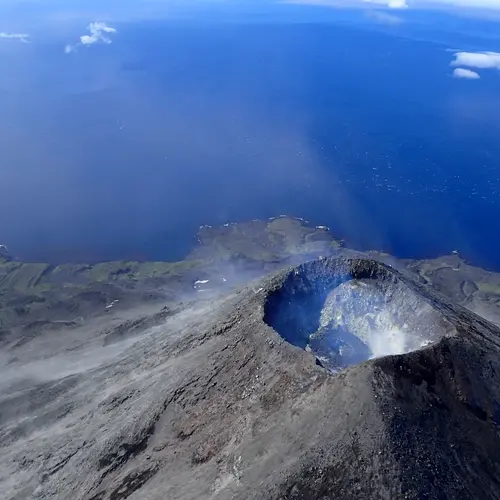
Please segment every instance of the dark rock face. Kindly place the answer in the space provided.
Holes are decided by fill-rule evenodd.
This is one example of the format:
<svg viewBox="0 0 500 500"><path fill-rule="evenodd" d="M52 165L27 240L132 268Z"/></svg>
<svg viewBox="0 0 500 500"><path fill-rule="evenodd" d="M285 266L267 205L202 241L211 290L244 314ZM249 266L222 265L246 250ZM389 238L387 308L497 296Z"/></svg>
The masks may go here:
<svg viewBox="0 0 500 500"><path fill-rule="evenodd" d="M46 364L48 336L40 352L18 347L19 360L3 372L0 402L0 486L5 498L108 500L137 499L359 499L500 499L500 361L500 337L498 328L391 268L368 259L323 259L285 270L224 297L194 303L164 315L161 325L152 319L152 329L134 340L129 338L105 346L105 333L98 337L82 326L73 331L79 341L57 337L58 347L64 341L71 350L55 352ZM383 291L388 309L400 294L429 324L432 344L404 354L386 356L351 365L336 375L316 364L316 356L305 350L306 336L317 331L320 337L322 312L335 289L347 283L346 276ZM357 326L348 318L340 327L352 330L339 334L340 341L354 345L353 332ZM310 315L311 326L294 308Z"/></svg>
<svg viewBox="0 0 500 500"><path fill-rule="evenodd" d="M309 343L306 349L315 354L318 360L318 364L335 373L351 365L357 364L372 358L372 353L368 345L358 337L342 327L335 327L328 325L319 329L309 337Z"/></svg>

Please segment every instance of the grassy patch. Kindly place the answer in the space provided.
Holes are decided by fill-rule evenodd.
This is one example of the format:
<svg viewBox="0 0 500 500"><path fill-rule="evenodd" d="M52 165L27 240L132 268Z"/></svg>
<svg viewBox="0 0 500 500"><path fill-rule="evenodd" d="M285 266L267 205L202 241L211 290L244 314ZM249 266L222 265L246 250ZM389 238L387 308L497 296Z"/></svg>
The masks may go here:
<svg viewBox="0 0 500 500"><path fill-rule="evenodd" d="M491 295L500 295L500 283L497 284L488 282L475 282L476 285L481 292Z"/></svg>

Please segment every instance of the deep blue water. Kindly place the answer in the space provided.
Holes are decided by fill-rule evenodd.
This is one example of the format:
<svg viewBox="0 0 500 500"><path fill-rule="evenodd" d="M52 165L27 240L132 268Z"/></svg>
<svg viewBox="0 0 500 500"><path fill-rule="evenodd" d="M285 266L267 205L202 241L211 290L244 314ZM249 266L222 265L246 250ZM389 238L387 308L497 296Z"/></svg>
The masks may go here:
<svg viewBox="0 0 500 500"><path fill-rule="evenodd" d="M435 256L457 249L473 263L500 270L500 139L500 73L485 70L479 82L451 79L452 42L417 40L399 26L393 33L332 24L270 23L174 23L122 25L113 44L65 56L59 43L21 45L11 54L2 53L0 84L0 104L4 114L0 129L0 241L21 257L33 260L178 259L192 247L198 226L290 214L324 225L356 247L382 249L403 257ZM498 50L493 39L483 48L464 39L464 49Z"/></svg>

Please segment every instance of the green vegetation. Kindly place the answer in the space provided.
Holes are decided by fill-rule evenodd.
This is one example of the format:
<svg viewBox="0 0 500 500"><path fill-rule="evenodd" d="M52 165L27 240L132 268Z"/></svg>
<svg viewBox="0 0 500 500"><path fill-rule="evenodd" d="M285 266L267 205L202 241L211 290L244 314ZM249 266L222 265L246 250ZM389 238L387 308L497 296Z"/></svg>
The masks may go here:
<svg viewBox="0 0 500 500"><path fill-rule="evenodd" d="M500 282L498 283L484 282L476 282L476 285L480 291L486 294L491 295L499 295L500 297Z"/></svg>

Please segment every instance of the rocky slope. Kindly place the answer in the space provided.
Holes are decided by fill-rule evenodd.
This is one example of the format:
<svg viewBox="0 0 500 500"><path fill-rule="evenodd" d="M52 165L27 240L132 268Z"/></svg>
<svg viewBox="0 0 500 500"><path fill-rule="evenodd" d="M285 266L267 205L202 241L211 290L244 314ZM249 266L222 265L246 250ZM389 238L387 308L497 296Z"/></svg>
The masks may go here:
<svg viewBox="0 0 500 500"><path fill-rule="evenodd" d="M183 263L111 263L92 266L50 266L20 263L6 258L0 266L2 341L0 353L0 497L8 499L80 499L84 500L240 498L245 499L459 499L500 498L500 439L499 330L494 324L460 306L458 302L498 322L499 275L470 267L456 255L428 261L402 261L373 251L369 259L343 247L323 228L310 228L300 220L282 219L200 230L200 246Z"/></svg>

